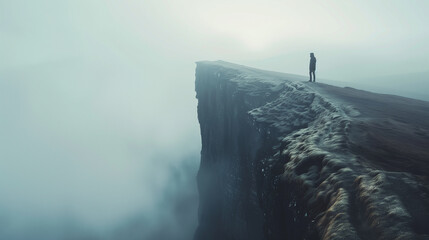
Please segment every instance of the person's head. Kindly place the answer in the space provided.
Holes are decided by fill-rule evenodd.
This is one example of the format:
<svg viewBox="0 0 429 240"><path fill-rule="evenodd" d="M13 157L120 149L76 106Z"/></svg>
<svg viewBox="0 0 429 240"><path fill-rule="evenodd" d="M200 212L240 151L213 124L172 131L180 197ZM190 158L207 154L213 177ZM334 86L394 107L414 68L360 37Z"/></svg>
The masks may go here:
<svg viewBox="0 0 429 240"><path fill-rule="evenodd" d="M313 58L314 58L314 53L310 53L310 57Z"/></svg>

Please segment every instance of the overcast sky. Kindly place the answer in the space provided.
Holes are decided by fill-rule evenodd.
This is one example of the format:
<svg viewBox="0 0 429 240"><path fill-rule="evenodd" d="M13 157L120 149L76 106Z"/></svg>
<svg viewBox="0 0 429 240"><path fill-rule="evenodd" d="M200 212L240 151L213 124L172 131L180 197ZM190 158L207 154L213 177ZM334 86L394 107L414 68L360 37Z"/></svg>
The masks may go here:
<svg viewBox="0 0 429 240"><path fill-rule="evenodd" d="M111 1L107 0L16 0L12 1L0 0L0 144L0 212L8 212L0 220L9 224L8 232L22 232L21 225L13 225L13 219L30 215L36 219L67 215L87 224L90 228L118 224L138 212L146 213L153 210L168 183L171 169L187 161L197 164L200 143L194 87L195 60L224 60L256 67L296 74L306 75L308 70L309 53L314 52L318 60L317 77L348 82L376 76L428 72L429 1L386 0L382 1L294 1L266 0L262 1L146 0Z"/></svg>
<svg viewBox="0 0 429 240"><path fill-rule="evenodd" d="M128 65L133 64L141 69L154 70L168 62L222 59L237 62L254 62L254 66L271 58L277 70L306 74L308 57L308 52L314 51L319 59L320 73L327 78L342 79L349 75L364 76L427 71L429 29L427 28L429 3L425 1L407 1L401 0L369 2L365 1L248 1L228 1L224 0L212 1L183 0L173 1L104 1L99 0L79 1L42 1L1 1L1 69L6 70L16 67L59 61L67 58L104 59L109 56Z"/></svg>

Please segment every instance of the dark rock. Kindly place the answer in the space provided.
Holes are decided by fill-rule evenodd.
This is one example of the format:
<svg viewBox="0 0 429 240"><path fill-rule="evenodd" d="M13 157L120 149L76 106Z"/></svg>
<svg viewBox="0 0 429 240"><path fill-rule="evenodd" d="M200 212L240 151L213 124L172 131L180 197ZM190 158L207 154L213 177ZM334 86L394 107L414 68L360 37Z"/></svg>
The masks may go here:
<svg viewBox="0 0 429 240"><path fill-rule="evenodd" d="M199 226L195 234L195 240L226 239L378 239L429 239L429 228L425 227L429 221L429 124L429 103L395 96L378 94L347 88L340 88L318 83L311 85L298 76L260 70L218 61L197 63L196 78L196 87L202 144L200 169L197 178L200 197L199 216Z"/></svg>

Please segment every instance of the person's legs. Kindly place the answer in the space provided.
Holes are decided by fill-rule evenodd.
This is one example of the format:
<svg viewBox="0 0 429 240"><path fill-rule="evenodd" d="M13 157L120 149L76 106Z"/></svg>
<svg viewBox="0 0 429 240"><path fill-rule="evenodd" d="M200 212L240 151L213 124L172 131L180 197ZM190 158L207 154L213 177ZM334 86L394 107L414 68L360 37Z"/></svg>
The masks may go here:
<svg viewBox="0 0 429 240"><path fill-rule="evenodd" d="M313 71L311 71L309 72L310 76L310 80L308 81L312 82L315 82L315 72Z"/></svg>
<svg viewBox="0 0 429 240"><path fill-rule="evenodd" d="M317 81L316 80L315 71L311 72L313 73L313 82Z"/></svg>

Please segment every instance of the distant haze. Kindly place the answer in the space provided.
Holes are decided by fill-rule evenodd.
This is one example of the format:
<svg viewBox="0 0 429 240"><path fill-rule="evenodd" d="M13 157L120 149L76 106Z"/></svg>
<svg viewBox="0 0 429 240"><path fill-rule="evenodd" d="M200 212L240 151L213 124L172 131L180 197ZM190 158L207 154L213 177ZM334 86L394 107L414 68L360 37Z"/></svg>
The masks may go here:
<svg viewBox="0 0 429 240"><path fill-rule="evenodd" d="M428 1L276 1L208 1L194 0L178 1L40 0L0 1L0 238L23 239L36 235L43 239L70 238L74 239L101 238L132 239L142 237L160 239L170 237L162 228L163 224L173 231L184 231L183 238L191 235L196 222L195 178L201 144L197 119L194 86L195 60L223 60L271 70L307 75L310 51L317 57L317 77L347 84L366 84L368 90L382 91L383 86L389 85L389 92L427 100L429 61ZM190 202L185 215L171 210L182 201Z"/></svg>

